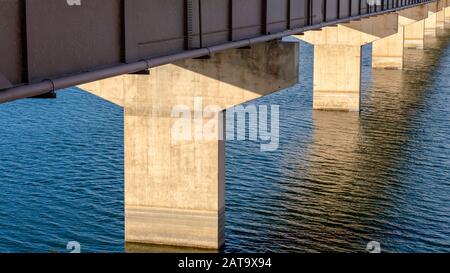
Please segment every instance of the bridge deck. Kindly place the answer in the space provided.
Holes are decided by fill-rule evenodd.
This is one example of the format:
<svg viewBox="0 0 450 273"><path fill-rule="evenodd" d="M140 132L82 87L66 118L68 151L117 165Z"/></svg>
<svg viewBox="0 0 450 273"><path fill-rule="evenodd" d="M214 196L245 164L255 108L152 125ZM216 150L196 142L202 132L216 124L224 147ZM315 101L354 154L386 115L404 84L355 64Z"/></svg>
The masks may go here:
<svg viewBox="0 0 450 273"><path fill-rule="evenodd" d="M213 52L249 45L253 43L271 40L337 23L391 11L432 1L428 0L381 0L381 6L369 5L367 0L189 0L9 0L0 2L0 36L3 40L0 44L0 90L0 102L41 94L54 90L109 77L138 71L179 60L207 55Z"/></svg>

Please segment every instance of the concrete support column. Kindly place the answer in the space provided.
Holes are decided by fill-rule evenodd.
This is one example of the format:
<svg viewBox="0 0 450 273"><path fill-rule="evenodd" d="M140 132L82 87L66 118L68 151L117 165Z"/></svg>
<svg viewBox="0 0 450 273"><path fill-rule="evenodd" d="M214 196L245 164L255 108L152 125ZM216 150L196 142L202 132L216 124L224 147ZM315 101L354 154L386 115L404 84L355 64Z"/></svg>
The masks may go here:
<svg viewBox="0 0 450 273"><path fill-rule="evenodd" d="M220 52L207 59L186 60L152 69L150 75L125 75L80 86L87 91L124 107L125 187L125 241L132 242L197 247L215 249L220 248L224 241L224 229L225 153L221 123L223 110L230 107L294 85L298 80L298 43L272 42L254 45L251 49L239 49ZM179 136L180 125L184 125L186 130Z"/></svg>
<svg viewBox="0 0 450 273"><path fill-rule="evenodd" d="M428 18L425 19L425 36L436 37L437 33L437 3L429 3L431 4L427 4L428 12Z"/></svg>
<svg viewBox="0 0 450 273"><path fill-rule="evenodd" d="M314 93L313 108L319 110L336 110L359 111L360 103L361 73L361 45L318 45L314 47Z"/></svg>
<svg viewBox="0 0 450 273"><path fill-rule="evenodd" d="M377 41L373 42L372 53L372 67L376 69L377 68L392 69L403 69L404 57L404 27L399 25L398 33Z"/></svg>
<svg viewBox="0 0 450 273"><path fill-rule="evenodd" d="M372 55L373 53L372 64L372 68L399 69L403 69L404 57L404 47L410 47L423 48L424 26L424 19L427 18L427 9L423 6L418 6L416 7L398 11L398 32L395 34L373 42Z"/></svg>
<svg viewBox="0 0 450 273"><path fill-rule="evenodd" d="M320 110L360 111L361 69L361 47L366 44L371 43L375 41L398 33L398 15L394 13L390 14L376 16L334 26L326 27L319 31L310 31L297 37L315 46L314 47L314 109Z"/></svg>
<svg viewBox="0 0 450 273"><path fill-rule="evenodd" d="M443 10L441 10L436 13L437 17L437 21L436 25L437 29L444 29L445 23L445 11Z"/></svg>
<svg viewBox="0 0 450 273"><path fill-rule="evenodd" d="M444 24L446 28L450 28L450 0L445 0L444 7L444 20L445 24Z"/></svg>
<svg viewBox="0 0 450 273"><path fill-rule="evenodd" d="M437 7L436 18L437 20L436 25L437 29L444 29L445 23L445 14L444 5L445 0L438 0L437 3Z"/></svg>
<svg viewBox="0 0 450 273"><path fill-rule="evenodd" d="M404 44L405 48L409 48L422 49L424 48L424 42L425 24L425 20L422 20L415 23L405 26L404 35L404 40L405 38Z"/></svg>

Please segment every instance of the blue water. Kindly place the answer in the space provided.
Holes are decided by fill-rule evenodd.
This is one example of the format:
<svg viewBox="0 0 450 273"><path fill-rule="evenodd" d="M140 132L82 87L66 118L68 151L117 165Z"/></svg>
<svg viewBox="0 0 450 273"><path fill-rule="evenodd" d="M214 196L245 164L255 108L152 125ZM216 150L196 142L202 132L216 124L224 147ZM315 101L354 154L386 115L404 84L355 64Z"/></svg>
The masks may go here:
<svg viewBox="0 0 450 273"><path fill-rule="evenodd" d="M261 154L259 143L247 142L227 142L226 252L292 252L365 251L368 241L379 241L384 252L450 252L450 125L450 32L436 40L429 40L427 51L407 50L406 71L371 71L370 66L370 47L364 47L362 113L312 112L312 47L301 44L301 84L261 99L257 103L280 105L280 150ZM69 241L79 241L83 252L124 252L123 153L123 112L119 107L79 90L73 89L60 92L57 100L22 100L0 106L0 252L67 252L66 245Z"/></svg>

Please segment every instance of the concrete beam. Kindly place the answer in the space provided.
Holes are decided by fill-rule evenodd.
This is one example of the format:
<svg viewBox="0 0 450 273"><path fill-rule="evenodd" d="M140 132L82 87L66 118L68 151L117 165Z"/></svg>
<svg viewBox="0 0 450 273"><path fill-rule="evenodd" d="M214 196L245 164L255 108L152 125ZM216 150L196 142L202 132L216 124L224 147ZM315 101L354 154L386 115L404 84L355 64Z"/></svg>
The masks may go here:
<svg viewBox="0 0 450 273"><path fill-rule="evenodd" d="M326 27L321 30L315 31L306 31L303 36L296 36L297 38L314 45L328 45L332 44L339 45L357 45L361 46L391 35L396 34L398 30L398 15L392 12L391 14L381 15L362 19L357 21Z"/></svg>
<svg viewBox="0 0 450 273"><path fill-rule="evenodd" d="M426 19L428 16L428 10L426 6L425 5L422 5L402 10L397 12L399 16L398 21L400 26L405 26L410 25L422 20Z"/></svg>
<svg viewBox="0 0 450 273"><path fill-rule="evenodd" d="M202 113L192 109L200 97L204 107L214 105L219 108L215 114L204 118L203 125L210 122L221 124L221 111L227 108L265 95L296 84L298 80L298 61L299 47L298 43L273 42L258 44L249 49L230 50L215 54L209 59L187 60L151 69L150 75L126 75L81 86L85 90L124 107L125 175L125 238L127 242L133 242L209 248L214 249L220 248L224 241L225 151L220 132L214 133L216 137L210 139L198 136L192 130L193 138L174 139L173 127L180 120L178 116L174 117L172 111L177 106L187 108L192 117Z"/></svg>
<svg viewBox="0 0 450 273"><path fill-rule="evenodd" d="M392 35L398 33L398 13L389 14L366 18L359 21L353 21L349 23L324 28L320 31L310 31L305 33L305 35L296 37L314 45L314 109L319 110L359 111L360 107L361 71L361 46Z"/></svg>

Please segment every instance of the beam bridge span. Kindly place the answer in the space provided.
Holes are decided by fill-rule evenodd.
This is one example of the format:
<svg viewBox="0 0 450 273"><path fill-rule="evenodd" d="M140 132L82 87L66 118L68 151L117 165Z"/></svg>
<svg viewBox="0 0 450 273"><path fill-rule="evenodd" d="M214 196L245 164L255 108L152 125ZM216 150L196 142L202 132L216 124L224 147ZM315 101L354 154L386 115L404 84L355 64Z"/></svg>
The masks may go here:
<svg viewBox="0 0 450 273"><path fill-rule="evenodd" d="M427 37L438 35L439 30L450 26L450 0L195 0L0 0L0 103L26 98L53 97L57 90L76 86L124 108L125 214L125 241L133 242L185 246L218 249L224 244L225 190L225 155L223 114L226 109L298 84L299 62L299 43L286 41L280 38L292 36L314 45L314 110L360 111L361 85L361 47L373 43L372 68L377 69L403 69L404 48L423 50ZM175 137L180 119L172 114L175 107L196 105L199 97L208 105L217 106L202 122L216 125L211 137ZM203 111L189 110L189 118Z"/></svg>
<svg viewBox="0 0 450 273"><path fill-rule="evenodd" d="M72 0L9 0L0 2L0 35L2 39L0 46L0 91L0 103L27 97L37 96L60 89L124 74L137 72L181 60L202 57L229 49L245 47L258 43L274 40L337 24L388 13L435 1L424 0L251 0Z"/></svg>

